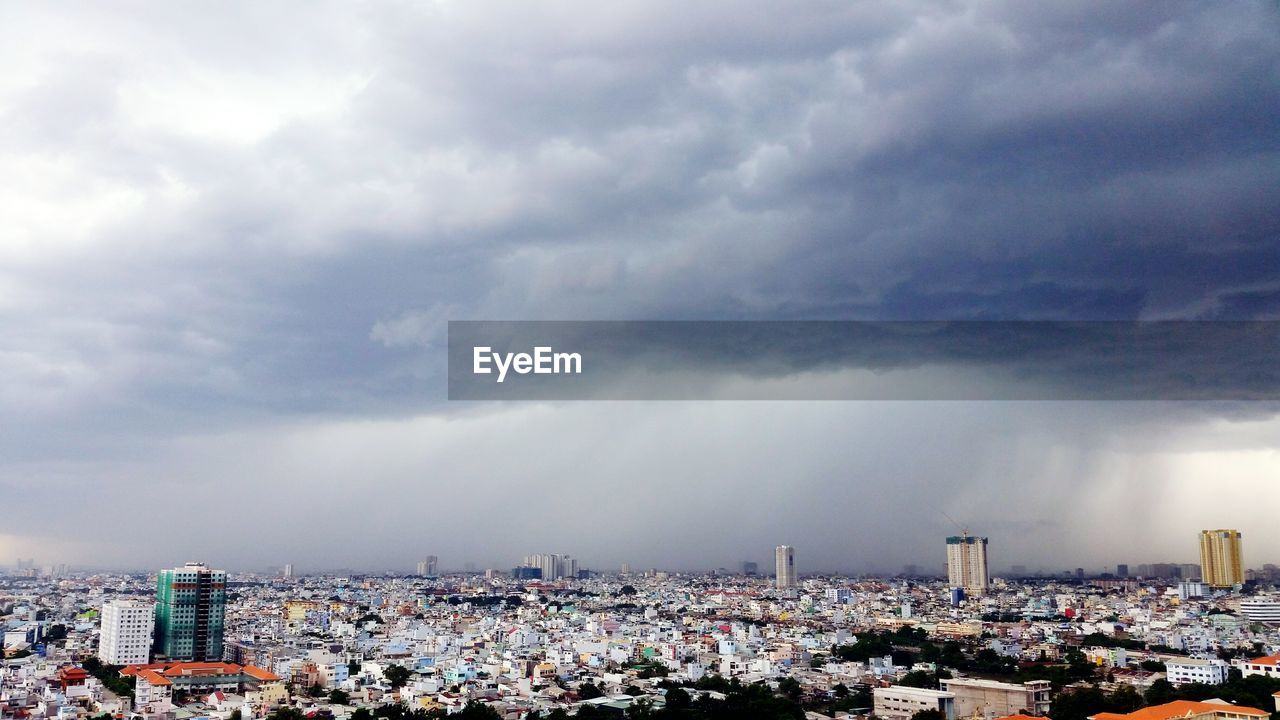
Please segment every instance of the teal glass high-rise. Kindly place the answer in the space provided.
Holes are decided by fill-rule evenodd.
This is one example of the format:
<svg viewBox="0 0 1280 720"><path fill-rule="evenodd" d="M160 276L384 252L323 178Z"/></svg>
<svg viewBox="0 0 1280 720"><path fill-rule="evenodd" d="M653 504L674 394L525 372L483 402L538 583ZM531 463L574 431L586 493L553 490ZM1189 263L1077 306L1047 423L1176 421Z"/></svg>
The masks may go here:
<svg viewBox="0 0 1280 720"><path fill-rule="evenodd" d="M157 657L173 661L222 661L226 592L226 572L218 570L212 570L200 563L189 563L182 567L161 570L158 575L156 600L155 649Z"/></svg>

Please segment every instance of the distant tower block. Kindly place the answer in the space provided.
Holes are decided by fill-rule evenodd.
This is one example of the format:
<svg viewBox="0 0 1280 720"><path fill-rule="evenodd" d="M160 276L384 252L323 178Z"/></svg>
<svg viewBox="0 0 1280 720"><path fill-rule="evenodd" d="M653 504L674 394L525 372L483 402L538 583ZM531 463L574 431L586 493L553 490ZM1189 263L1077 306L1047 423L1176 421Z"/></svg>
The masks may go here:
<svg viewBox="0 0 1280 720"><path fill-rule="evenodd" d="M988 590L990 582L988 566L987 550L988 538L970 536L965 532L958 536L947 537L948 578L950 586L963 588L966 594L971 595L983 594Z"/></svg>

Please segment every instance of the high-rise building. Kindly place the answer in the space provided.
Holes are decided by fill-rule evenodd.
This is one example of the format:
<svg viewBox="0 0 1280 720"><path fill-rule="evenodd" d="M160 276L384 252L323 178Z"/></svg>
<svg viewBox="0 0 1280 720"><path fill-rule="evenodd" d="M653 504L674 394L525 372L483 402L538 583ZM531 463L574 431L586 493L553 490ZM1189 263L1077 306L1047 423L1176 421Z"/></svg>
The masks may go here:
<svg viewBox="0 0 1280 720"><path fill-rule="evenodd" d="M1231 587L1244 582L1244 569L1242 560L1241 533L1233 529L1202 530L1200 537L1201 570L1203 581L1212 587L1221 588Z"/></svg>
<svg viewBox="0 0 1280 720"><path fill-rule="evenodd" d="M226 588L226 572L212 569L201 563L188 563L183 567L161 570L158 575L155 615L155 651L170 661L218 661L222 660Z"/></svg>
<svg viewBox="0 0 1280 720"><path fill-rule="evenodd" d="M292 564L285 564L283 568L282 576L286 579L291 579L293 576L293 568Z"/></svg>
<svg viewBox="0 0 1280 720"><path fill-rule="evenodd" d="M742 575L753 576L759 574L758 563L753 561L742 561Z"/></svg>
<svg viewBox="0 0 1280 720"><path fill-rule="evenodd" d="M438 557L433 555L428 555L425 559L417 563L417 575L423 577L436 577L438 574Z"/></svg>
<svg viewBox="0 0 1280 720"><path fill-rule="evenodd" d="M541 569L541 580L553 580L563 578L577 579L579 572L578 560L568 555L550 554L536 554L525 556L523 566Z"/></svg>
<svg viewBox="0 0 1280 720"><path fill-rule="evenodd" d="M1126 564L1118 564L1116 567L1116 576L1120 578L1127 578L1129 575L1129 566Z"/></svg>
<svg viewBox="0 0 1280 720"><path fill-rule="evenodd" d="M970 536L966 532L958 536L951 536L947 538L948 579L951 586L963 588L967 595L985 594L990 582L987 557L987 538Z"/></svg>
<svg viewBox="0 0 1280 720"><path fill-rule="evenodd" d="M536 568L540 570L540 578L544 580L555 580L558 576L558 556L553 554L547 554L533 554L525 557L523 564L525 567Z"/></svg>
<svg viewBox="0 0 1280 720"><path fill-rule="evenodd" d="M101 627L98 656L103 663L110 665L144 664L149 662L155 624L155 604L134 600L111 600L104 603L101 613Z"/></svg>
<svg viewBox="0 0 1280 720"><path fill-rule="evenodd" d="M787 545L778 545L775 550L775 561L776 587L781 588L793 587L796 583L796 577L794 553L794 548Z"/></svg>

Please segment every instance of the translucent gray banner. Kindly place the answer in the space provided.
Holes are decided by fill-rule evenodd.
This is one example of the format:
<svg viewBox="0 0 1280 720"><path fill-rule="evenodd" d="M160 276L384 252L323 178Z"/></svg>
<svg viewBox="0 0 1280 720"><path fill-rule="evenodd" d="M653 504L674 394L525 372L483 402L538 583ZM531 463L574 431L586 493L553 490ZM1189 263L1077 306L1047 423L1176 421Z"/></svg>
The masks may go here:
<svg viewBox="0 0 1280 720"><path fill-rule="evenodd" d="M962 321L956 322L692 321L450 321L448 347L448 395L450 400L1209 400L1250 401L1280 400L1280 322L1157 321L1139 322Z"/></svg>

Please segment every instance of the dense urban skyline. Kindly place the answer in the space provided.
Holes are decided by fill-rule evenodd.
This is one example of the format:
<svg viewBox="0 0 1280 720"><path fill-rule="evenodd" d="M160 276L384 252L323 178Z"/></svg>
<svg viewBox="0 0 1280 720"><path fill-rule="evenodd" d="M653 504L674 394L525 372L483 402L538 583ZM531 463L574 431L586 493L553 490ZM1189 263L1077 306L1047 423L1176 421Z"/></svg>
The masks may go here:
<svg viewBox="0 0 1280 720"><path fill-rule="evenodd" d="M1251 566L1243 561L1241 534L1237 529L1200 530L1199 562L1161 561L1122 562L1102 567L1056 568L1015 563L992 570L988 562L986 549L988 538L969 536L966 531L946 538L946 560L941 566L927 562L906 564L897 570L882 568L799 567L795 565L795 547L786 545L774 547L774 577L780 577L787 565L788 580L779 580L780 587L793 586L796 577L827 575L946 578L956 586L981 593L992 575L1012 577L1058 577L1084 573L1090 576L1203 579L1210 587L1230 587L1242 581L1246 570L1276 567L1276 563L1264 562ZM428 555L411 570L396 566L353 568L319 566L300 569L302 575L369 574L403 575L430 578L445 574L454 575L506 573L507 569L501 561L484 566L470 559L442 567L437 555ZM590 564L572 554L526 554L516 564L516 569L539 569L538 579L552 580L577 577L579 571L593 575L631 574L630 562ZM759 575L760 563L747 557L739 561L704 567L682 567L665 564L637 566L637 572L666 571L718 574ZM10 568L15 571L60 576L69 572L118 571L122 569L60 563L52 565L42 563L35 558L18 558ZM1230 534L1235 539L1225 555L1234 559L1233 574L1224 574L1220 567L1223 550L1210 551L1206 537ZM281 576L287 579L300 575L292 562L281 564L233 568L238 572ZM123 568L127 571L150 573L148 568ZM971 553L957 548L979 547Z"/></svg>
<svg viewBox="0 0 1280 720"><path fill-rule="evenodd" d="M503 568L531 550L572 553L600 566L720 567L784 542L800 548L800 568L895 570L905 564L941 564L936 538L955 531L942 512L992 540L992 566L1093 567L1149 559L1195 560L1190 530L1237 526L1247 535L1250 565L1280 558L1276 403L451 403L445 400L444 330L447 319L858 319L1275 320L1280 317L1280 77L1280 13L1273 2L914 3L686 4L643 1L594 6L255 4L140 9L49 4L0 7L0 207L7 221L0 249L0 484L8 520L0 529L0 556L110 567L158 567L201 557L224 566L413 568L422 552ZM820 389L849 379L844 372L781 370L775 381ZM211 520L217 536L191 530L191 513Z"/></svg>
<svg viewBox="0 0 1280 720"><path fill-rule="evenodd" d="M1107 0L702 0L308 0L120 3L55 0L0 7L0 720L1280 720L1280 0Z"/></svg>

